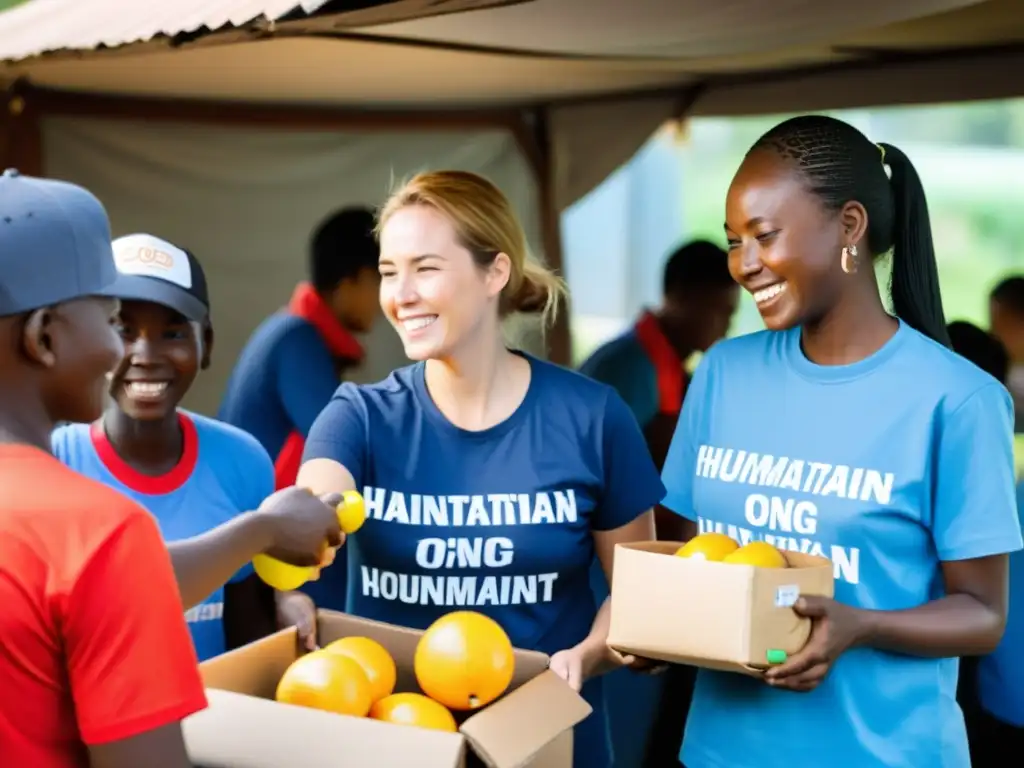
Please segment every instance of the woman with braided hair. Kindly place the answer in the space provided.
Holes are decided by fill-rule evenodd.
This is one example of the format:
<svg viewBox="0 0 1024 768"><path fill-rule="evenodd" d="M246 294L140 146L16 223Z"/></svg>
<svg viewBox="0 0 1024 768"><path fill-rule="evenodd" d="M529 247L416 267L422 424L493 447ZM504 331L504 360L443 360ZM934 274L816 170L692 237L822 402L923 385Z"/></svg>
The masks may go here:
<svg viewBox="0 0 1024 768"><path fill-rule="evenodd" d="M705 530L830 557L836 572L835 600L801 596L793 609L813 622L807 647L757 678L700 670L680 757L688 768L818 768L828 762L840 768L968 768L970 761L962 714L956 702L958 656L985 654L998 645L1006 618L1008 554L1023 546L1015 508L1011 400L1001 383L949 350L924 190L910 160L894 146L872 143L854 127L830 117L806 116L785 121L760 138L747 154L729 189L725 211L731 273L757 304L767 330L720 343L708 351L693 379L664 471L667 506ZM872 261L892 251L891 314L880 297Z"/></svg>

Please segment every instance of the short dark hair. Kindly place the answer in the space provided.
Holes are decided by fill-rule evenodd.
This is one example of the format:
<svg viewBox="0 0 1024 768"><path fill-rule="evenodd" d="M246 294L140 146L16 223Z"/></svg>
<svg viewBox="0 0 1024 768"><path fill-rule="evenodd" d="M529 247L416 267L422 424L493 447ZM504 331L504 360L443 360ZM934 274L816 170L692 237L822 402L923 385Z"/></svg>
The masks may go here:
<svg viewBox="0 0 1024 768"><path fill-rule="evenodd" d="M330 215L319 224L312 237L310 247L310 278L315 289L320 292L332 291L343 280L357 277L361 271L368 268L376 270L379 258L379 246L374 233L375 221L374 213L367 207L346 207Z"/></svg>
<svg viewBox="0 0 1024 768"><path fill-rule="evenodd" d="M808 189L828 211L838 211L849 202L858 201L868 214L867 242L872 255L877 258L893 250L889 291L895 314L913 328L948 347L950 343L943 312L936 259L925 193L917 172L905 154L890 144L872 142L852 125L828 116L810 115L788 119L769 130L750 148L772 151L791 164L803 178ZM892 176L886 174L885 166L889 167Z"/></svg>
<svg viewBox="0 0 1024 768"><path fill-rule="evenodd" d="M1024 315L1024 276L1015 275L1005 279L998 283L988 297L1016 313Z"/></svg>
<svg viewBox="0 0 1024 768"><path fill-rule="evenodd" d="M966 321L953 321L947 327L953 350L1001 382L1005 384L1009 370L1009 355L1003 344L992 334Z"/></svg>
<svg viewBox="0 0 1024 768"><path fill-rule="evenodd" d="M693 240L680 245L669 257L663 272L663 291L665 295L682 293L696 288L717 287L736 285L728 269L728 254L724 249L707 240Z"/></svg>

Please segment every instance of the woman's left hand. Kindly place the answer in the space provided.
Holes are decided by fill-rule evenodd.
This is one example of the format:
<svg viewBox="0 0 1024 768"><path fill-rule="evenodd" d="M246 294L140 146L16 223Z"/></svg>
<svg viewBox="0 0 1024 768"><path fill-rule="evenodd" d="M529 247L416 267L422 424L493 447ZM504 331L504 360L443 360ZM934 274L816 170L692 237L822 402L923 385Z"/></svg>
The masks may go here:
<svg viewBox="0 0 1024 768"><path fill-rule="evenodd" d="M580 645L572 648L557 652L550 658L549 669L565 680L574 691L580 691L583 682L586 661L585 652Z"/></svg>
<svg viewBox="0 0 1024 768"><path fill-rule="evenodd" d="M781 664L771 668L765 674L765 680L773 687L806 693L816 688L825 678L835 660L846 650L859 642L863 631L863 613L855 608L828 598L813 596L799 597L793 608L798 615L810 618L812 622L811 634L805 647Z"/></svg>
<svg viewBox="0 0 1024 768"><path fill-rule="evenodd" d="M583 683L590 677L596 674L624 666L634 670L655 674L667 668L666 664L626 654L621 654L606 646L596 647L590 649L584 644L555 653L551 658L549 668L565 680L575 691L579 691Z"/></svg>

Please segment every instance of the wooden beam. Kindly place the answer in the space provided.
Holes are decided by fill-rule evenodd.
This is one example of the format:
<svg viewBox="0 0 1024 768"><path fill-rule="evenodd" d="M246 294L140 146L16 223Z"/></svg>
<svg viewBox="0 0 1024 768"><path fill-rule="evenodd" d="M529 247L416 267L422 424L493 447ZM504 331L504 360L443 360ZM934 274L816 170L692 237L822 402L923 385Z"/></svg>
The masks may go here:
<svg viewBox="0 0 1024 768"><path fill-rule="evenodd" d="M242 126L301 131L320 130L406 131L413 130L481 130L492 129L521 130L524 123L524 111L508 109L443 111L358 109L349 107L320 107L211 100L130 96L62 91L20 83L19 88L26 101L31 101L40 116L68 116L107 119L124 119L232 126Z"/></svg>

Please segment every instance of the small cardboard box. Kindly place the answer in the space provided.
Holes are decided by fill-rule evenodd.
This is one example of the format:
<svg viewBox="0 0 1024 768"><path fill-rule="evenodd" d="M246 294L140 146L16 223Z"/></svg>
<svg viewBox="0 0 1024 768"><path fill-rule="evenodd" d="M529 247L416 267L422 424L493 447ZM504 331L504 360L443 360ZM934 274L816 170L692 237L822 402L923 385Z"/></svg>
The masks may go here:
<svg viewBox="0 0 1024 768"><path fill-rule="evenodd" d="M592 708L548 668L548 657L539 653L515 650L515 676L506 696L464 719L454 712L461 724L459 733L448 733L340 715L274 702L277 684L287 667L301 654L295 629L288 629L200 664L210 707L184 720L184 733L191 759L200 768L323 768L459 768L481 762L490 768L572 768L572 728L590 714ZM396 691L419 691L413 672L413 657L421 632L323 610L318 615L318 641L323 645L346 636L367 636L383 644L393 655L399 672Z"/></svg>
<svg viewBox="0 0 1024 768"><path fill-rule="evenodd" d="M656 541L619 545L615 548L609 645L618 651L654 659L758 676L769 666L768 651L782 651L789 655L802 649L810 634L810 620L797 615L791 607L800 595L834 596L833 564L826 558L792 552L783 552L790 567L774 569L674 557L681 543Z"/></svg>

